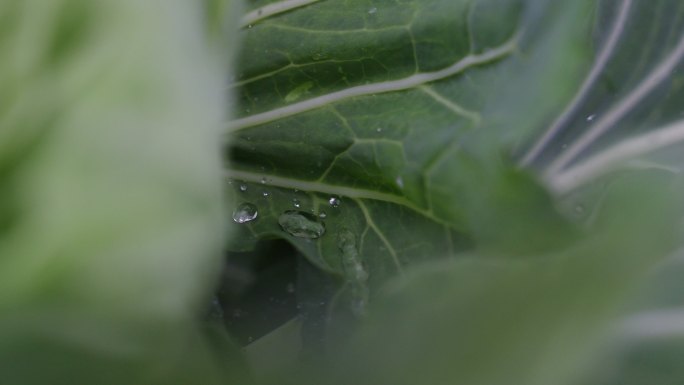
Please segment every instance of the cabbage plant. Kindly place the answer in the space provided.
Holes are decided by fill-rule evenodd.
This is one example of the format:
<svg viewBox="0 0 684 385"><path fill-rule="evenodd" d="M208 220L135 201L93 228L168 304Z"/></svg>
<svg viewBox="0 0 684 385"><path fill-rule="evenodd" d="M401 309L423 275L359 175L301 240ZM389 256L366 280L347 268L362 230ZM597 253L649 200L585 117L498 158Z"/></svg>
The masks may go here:
<svg viewBox="0 0 684 385"><path fill-rule="evenodd" d="M14 384L447 384L488 385L679 384L684 378L677 359L683 354L681 300L682 185L684 4L676 0L329 0L163 1L7 0L0 5L0 181L0 382Z"/></svg>

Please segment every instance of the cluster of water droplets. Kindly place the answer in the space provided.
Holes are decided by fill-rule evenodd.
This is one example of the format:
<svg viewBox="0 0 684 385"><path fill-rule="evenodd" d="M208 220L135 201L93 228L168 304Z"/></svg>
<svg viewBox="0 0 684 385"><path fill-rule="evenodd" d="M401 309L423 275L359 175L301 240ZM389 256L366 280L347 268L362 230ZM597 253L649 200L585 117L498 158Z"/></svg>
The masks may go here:
<svg viewBox="0 0 684 385"><path fill-rule="evenodd" d="M328 214L322 210L316 215L312 209L310 213L300 210L295 209L302 209L302 202L297 198L292 198L292 205L295 210L285 210L278 218L278 223L282 230L295 237L307 239L317 239L324 235L326 230L323 220L327 218ZM245 224L253 221L257 219L259 214L257 206L250 202L242 202L237 206L233 212L233 222L240 224ZM341 202L340 197L332 196L328 198L328 203L331 208L338 208ZM248 185L241 182L238 186L239 191L244 193L248 191ZM271 194L265 190L260 193L264 198L268 198ZM270 181L265 177L260 179L260 183L264 185ZM300 192L296 189L292 191L296 194ZM233 185L233 180L228 182Z"/></svg>

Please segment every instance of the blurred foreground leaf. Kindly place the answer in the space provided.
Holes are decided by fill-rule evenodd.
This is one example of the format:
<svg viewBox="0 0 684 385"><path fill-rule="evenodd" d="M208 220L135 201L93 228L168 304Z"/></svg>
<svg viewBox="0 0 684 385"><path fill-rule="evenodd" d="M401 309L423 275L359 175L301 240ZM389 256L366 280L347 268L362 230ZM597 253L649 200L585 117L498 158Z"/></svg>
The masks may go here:
<svg viewBox="0 0 684 385"><path fill-rule="evenodd" d="M188 1L163 1L12 0L0 2L0 272L0 384L223 384L242 375L231 368L241 361L223 333L209 337L199 322L219 268L224 231L222 206L219 131L224 115L223 65L226 59L209 38L201 6Z"/></svg>
<svg viewBox="0 0 684 385"><path fill-rule="evenodd" d="M396 280L377 301L370 319L353 341L335 354L335 384L463 384L494 385L515 384L536 385L563 384L577 376L578 370L592 358L591 354L622 303L629 297L637 283L643 281L644 273L675 247L679 237L677 225L681 212L681 187L670 185L669 177L649 175L620 181L617 188L608 196L596 225L587 236L565 251L537 259L516 262L495 259L465 258L430 264Z"/></svg>

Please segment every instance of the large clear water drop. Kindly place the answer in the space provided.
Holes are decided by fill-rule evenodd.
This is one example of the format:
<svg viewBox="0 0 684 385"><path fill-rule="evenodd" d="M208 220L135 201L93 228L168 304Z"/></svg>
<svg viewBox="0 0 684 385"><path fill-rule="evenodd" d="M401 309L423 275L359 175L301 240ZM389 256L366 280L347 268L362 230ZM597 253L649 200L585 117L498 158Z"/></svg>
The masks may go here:
<svg viewBox="0 0 684 385"><path fill-rule="evenodd" d="M237 207L233 213L233 218L234 222L241 224L246 223L252 221L258 217L258 211L256 206L250 203L242 203Z"/></svg>

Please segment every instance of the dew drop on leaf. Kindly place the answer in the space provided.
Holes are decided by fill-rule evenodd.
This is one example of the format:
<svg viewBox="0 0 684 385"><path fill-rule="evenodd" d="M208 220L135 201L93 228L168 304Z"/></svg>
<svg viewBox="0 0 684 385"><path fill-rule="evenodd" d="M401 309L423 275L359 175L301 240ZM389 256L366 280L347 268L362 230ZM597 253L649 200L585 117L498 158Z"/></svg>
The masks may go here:
<svg viewBox="0 0 684 385"><path fill-rule="evenodd" d="M330 56L329 55L319 52L315 52L317 53L313 53L311 57L313 61L318 61L326 59Z"/></svg>
<svg viewBox="0 0 684 385"><path fill-rule="evenodd" d="M301 205L299 200L295 198L294 200L293 198L293 206L296 208L300 208Z"/></svg>
<svg viewBox="0 0 684 385"><path fill-rule="evenodd" d="M328 201L328 202L332 207L336 208L339 206L340 202L339 198L334 197L330 197Z"/></svg>
<svg viewBox="0 0 684 385"><path fill-rule="evenodd" d="M315 239L321 237L325 232L325 226L321 223L317 221L315 216L301 211L288 210L279 216L278 222L282 229L291 235L300 238Z"/></svg>
<svg viewBox="0 0 684 385"><path fill-rule="evenodd" d="M269 192L265 191L263 192L262 193L263 197L267 197L269 196Z"/></svg>
<svg viewBox="0 0 684 385"><path fill-rule="evenodd" d="M258 217L258 211L256 206L250 203L242 203L237 207L233 213L233 219L235 222L240 224L245 223L252 221Z"/></svg>
<svg viewBox="0 0 684 385"><path fill-rule="evenodd" d="M586 120L589 121L589 122L594 120L596 116L597 115L594 114L587 116Z"/></svg>
<svg viewBox="0 0 684 385"><path fill-rule="evenodd" d="M327 216L328 215L324 212L320 212L318 216L320 217L318 218L325 219Z"/></svg>
<svg viewBox="0 0 684 385"><path fill-rule="evenodd" d="M377 12L377 8L375 7L371 8L368 12L370 14L375 14Z"/></svg>
<svg viewBox="0 0 684 385"><path fill-rule="evenodd" d="M247 191L247 185L243 184L242 183L239 187L240 191L244 192Z"/></svg>
<svg viewBox="0 0 684 385"><path fill-rule="evenodd" d="M403 189L404 187L403 177L399 176L395 179L395 181L398 187Z"/></svg>

